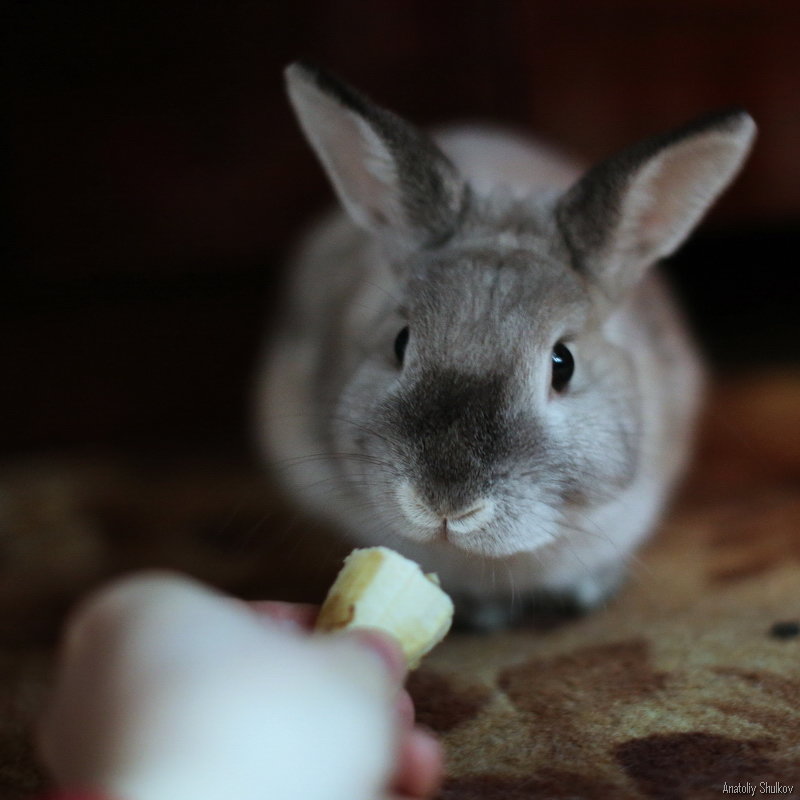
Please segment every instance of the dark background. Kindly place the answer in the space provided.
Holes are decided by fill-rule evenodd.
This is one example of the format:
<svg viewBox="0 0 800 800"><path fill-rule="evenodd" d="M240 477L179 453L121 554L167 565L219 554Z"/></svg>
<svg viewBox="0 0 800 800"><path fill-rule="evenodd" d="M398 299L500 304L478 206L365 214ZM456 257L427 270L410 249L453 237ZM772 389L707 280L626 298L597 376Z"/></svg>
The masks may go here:
<svg viewBox="0 0 800 800"><path fill-rule="evenodd" d="M795 2L744 0L497 2L391 0L310 2L69 3L43 0L5 6L5 74L11 78L6 131L11 214L0 289L0 448L4 453L83 447L133 448L215 446L246 452L249 374L280 276L281 255L305 220L330 202L330 190L296 127L283 94L281 67L300 56L325 64L386 105L421 124L487 118L537 132L590 159L715 107L737 104L749 109L761 127L757 148L743 175L693 239L669 265L711 363L721 373L800 360L798 324L800 185L800 6Z"/></svg>

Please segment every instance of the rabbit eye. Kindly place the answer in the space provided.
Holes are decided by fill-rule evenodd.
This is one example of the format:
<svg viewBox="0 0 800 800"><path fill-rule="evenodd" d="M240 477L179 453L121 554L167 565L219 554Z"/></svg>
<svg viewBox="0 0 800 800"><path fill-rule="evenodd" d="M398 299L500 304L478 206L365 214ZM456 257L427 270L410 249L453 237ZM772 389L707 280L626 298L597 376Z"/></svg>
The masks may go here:
<svg viewBox="0 0 800 800"><path fill-rule="evenodd" d="M553 349L551 358L552 362L552 371L551 384L553 389L557 392L563 392L567 386L574 372L574 359L569 349L562 343L557 343Z"/></svg>
<svg viewBox="0 0 800 800"><path fill-rule="evenodd" d="M402 366L404 358L406 347L408 343L410 333L408 325L398 333L394 343L394 351L398 364Z"/></svg>

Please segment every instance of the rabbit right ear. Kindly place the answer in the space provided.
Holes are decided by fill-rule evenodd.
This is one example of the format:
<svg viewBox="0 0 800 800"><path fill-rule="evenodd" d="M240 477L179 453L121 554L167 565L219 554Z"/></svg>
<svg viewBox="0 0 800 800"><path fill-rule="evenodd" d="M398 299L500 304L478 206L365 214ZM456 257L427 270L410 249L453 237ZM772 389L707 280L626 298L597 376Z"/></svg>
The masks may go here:
<svg viewBox="0 0 800 800"><path fill-rule="evenodd" d="M432 246L445 240L454 232L466 199L467 188L457 171L431 140L396 115L375 105L347 85L327 73L297 61L286 69L287 91L304 133L321 161L342 203L354 222L367 230L411 247Z"/></svg>
<svg viewBox="0 0 800 800"><path fill-rule="evenodd" d="M674 252L741 168L755 138L755 124L748 114L739 109L703 117L678 130L641 142L606 160L588 172L561 200L556 211L558 223L578 269L593 277L611 298L619 298L638 281L650 265Z"/></svg>

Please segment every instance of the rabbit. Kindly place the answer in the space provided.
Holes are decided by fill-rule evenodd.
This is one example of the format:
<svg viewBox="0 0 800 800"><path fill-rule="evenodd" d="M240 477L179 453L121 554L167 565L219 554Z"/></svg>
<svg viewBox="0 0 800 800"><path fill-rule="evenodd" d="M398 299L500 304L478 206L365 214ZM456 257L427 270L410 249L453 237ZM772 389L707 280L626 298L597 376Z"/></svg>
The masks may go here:
<svg viewBox="0 0 800 800"><path fill-rule="evenodd" d="M606 600L622 582L638 546L654 528L687 461L703 386L703 370L691 337L655 265L678 247L741 168L755 136L755 123L742 109L717 112L626 149L588 170L542 145L493 128L453 127L430 137L323 70L298 61L286 69L287 92L306 137L326 171L343 208L312 227L291 260L285 304L256 369L255 396L258 447L297 504L336 526L354 545L389 545L436 574L455 600L459 620L485 630L506 627L547 597L585 611Z"/></svg>

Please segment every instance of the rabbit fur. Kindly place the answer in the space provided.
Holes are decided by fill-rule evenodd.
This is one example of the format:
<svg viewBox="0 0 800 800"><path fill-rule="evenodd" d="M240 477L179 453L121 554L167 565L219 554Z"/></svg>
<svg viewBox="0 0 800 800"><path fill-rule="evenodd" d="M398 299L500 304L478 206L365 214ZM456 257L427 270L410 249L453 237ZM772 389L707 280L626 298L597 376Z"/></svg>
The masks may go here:
<svg viewBox="0 0 800 800"><path fill-rule="evenodd" d="M589 609L617 587L642 540L652 531L688 459L703 377L693 343L654 264L677 248L740 169L754 138L755 124L743 110L721 111L629 148L587 171L541 144L492 128L452 127L431 138L324 71L296 62L286 72L289 95L305 135L323 164L343 208L316 225L301 242L290 264L287 296L257 371L256 406L258 441L269 464L300 506L334 524L357 545L385 544L419 561L454 597L461 617L484 629L506 626L535 598L556 597ZM565 347L574 364L566 383L558 386L555 363Z"/></svg>

